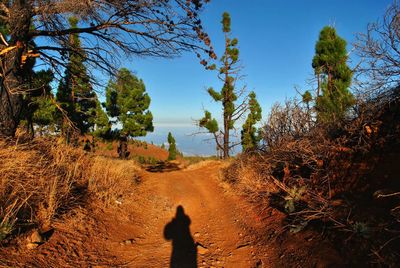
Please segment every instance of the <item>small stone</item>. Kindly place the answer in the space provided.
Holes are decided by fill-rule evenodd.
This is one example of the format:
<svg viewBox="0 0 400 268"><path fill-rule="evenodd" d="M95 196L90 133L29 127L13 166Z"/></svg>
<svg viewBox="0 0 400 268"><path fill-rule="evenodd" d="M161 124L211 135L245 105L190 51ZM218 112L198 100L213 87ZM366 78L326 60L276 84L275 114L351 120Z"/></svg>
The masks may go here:
<svg viewBox="0 0 400 268"><path fill-rule="evenodd" d="M200 233L198 232L197 231L194 235L194 237L198 238L199 236L200 238Z"/></svg>
<svg viewBox="0 0 400 268"><path fill-rule="evenodd" d="M124 241L126 245L131 245L132 244L132 240L129 239Z"/></svg>
<svg viewBox="0 0 400 268"><path fill-rule="evenodd" d="M206 248L198 244L197 247L198 253L202 255L206 254L209 250Z"/></svg>
<svg viewBox="0 0 400 268"><path fill-rule="evenodd" d="M30 243L32 242L29 243L26 245L27 249L31 250L36 248L40 245L36 243Z"/></svg>
<svg viewBox="0 0 400 268"><path fill-rule="evenodd" d="M39 232L38 230L34 230L28 239L29 241L29 242L33 243L37 243L39 244L43 242L43 238Z"/></svg>

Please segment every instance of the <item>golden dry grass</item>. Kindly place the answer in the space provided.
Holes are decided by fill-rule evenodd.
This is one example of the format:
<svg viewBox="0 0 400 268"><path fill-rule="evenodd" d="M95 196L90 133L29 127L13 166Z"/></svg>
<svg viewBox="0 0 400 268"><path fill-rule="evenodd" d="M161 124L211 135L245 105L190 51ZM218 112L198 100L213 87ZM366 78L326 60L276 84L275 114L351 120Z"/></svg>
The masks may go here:
<svg viewBox="0 0 400 268"><path fill-rule="evenodd" d="M89 179L88 190L96 199L100 200L102 205L108 206L120 203L125 196L132 193L134 189L134 185L138 182L138 174L140 170L134 160L125 160L113 159L97 156L92 160L92 164L88 172Z"/></svg>
<svg viewBox="0 0 400 268"><path fill-rule="evenodd" d="M229 166L224 169L221 175L222 180L228 183L239 193L244 193L249 199L254 200L258 200L260 196L260 193L264 193L262 195L279 192L282 186L280 182L271 176L269 176L262 164L257 158L253 157L239 157L231 162ZM271 177L266 180L266 176Z"/></svg>
<svg viewBox="0 0 400 268"><path fill-rule="evenodd" d="M34 227L45 229L49 228L57 217L79 206L86 207L89 203L101 206L109 206L114 204L127 193L133 191L133 187L137 178L138 170L133 161L114 160L89 154L80 149L58 143L53 139L40 139L19 145L14 141L8 141L0 140L0 241L4 239L18 229L22 230Z"/></svg>

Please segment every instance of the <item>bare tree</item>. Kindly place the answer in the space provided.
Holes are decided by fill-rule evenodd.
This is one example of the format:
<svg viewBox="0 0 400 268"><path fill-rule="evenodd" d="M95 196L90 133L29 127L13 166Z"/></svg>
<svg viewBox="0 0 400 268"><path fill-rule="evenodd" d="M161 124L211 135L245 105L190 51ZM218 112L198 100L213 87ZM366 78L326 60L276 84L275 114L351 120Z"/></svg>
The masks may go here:
<svg viewBox="0 0 400 268"><path fill-rule="evenodd" d="M202 57L199 52L206 52L210 57L215 58L208 35L204 32L199 17L203 4L210 0L162 0L158 1L148 0L80 0L2 0L0 4L0 27L6 30L1 33L0 51L1 81L0 104L0 136L13 136L18 125L23 103L23 96L29 93L28 74L32 67L33 58L40 56L40 63L49 66L57 74L61 74L63 69L67 67L68 53L82 53L90 69L99 69L113 74L118 59L123 55L166 57L172 57L178 55L183 51L198 51L198 57ZM68 41L69 35L79 33L82 40L82 51L75 51ZM77 28L70 28L68 21L69 16L76 16L81 21Z"/></svg>
<svg viewBox="0 0 400 268"><path fill-rule="evenodd" d="M298 139L308 134L314 125L311 114L308 107L304 105L296 99L289 99L291 100L286 100L284 104L275 103L272 108L262 132L264 144L264 150L269 150L279 148L283 142L286 142Z"/></svg>
<svg viewBox="0 0 400 268"><path fill-rule="evenodd" d="M400 80L400 7L395 1L386 11L382 19L368 25L366 34L359 34L354 45L356 49L357 54L361 57L362 61L356 69L358 81L365 93L373 94L375 96L386 89L395 87L399 84Z"/></svg>

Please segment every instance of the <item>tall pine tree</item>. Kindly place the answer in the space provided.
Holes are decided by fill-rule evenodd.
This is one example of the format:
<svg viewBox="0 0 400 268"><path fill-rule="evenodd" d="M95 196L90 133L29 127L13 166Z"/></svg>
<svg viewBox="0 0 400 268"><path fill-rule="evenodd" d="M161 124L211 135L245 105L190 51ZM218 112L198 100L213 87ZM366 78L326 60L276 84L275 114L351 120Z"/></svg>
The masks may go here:
<svg viewBox="0 0 400 268"><path fill-rule="evenodd" d="M349 109L354 104L354 98L349 89L352 79L352 70L347 66L348 54L346 48L346 41L337 35L336 30L332 27L326 26L321 30L315 49L315 55L312 62L312 67L313 67L318 80L318 86L316 104L317 117L320 123L336 123L344 118Z"/></svg>
<svg viewBox="0 0 400 268"><path fill-rule="evenodd" d="M80 134L85 134L94 127L92 117L96 117L97 97L92 87L85 63L85 58L84 51L81 47L81 44L79 34L75 33L69 35L69 41L68 45L69 49L69 61L65 71L65 75L60 82L57 93L57 99L65 113L59 115L61 121L62 131L65 136L67 136L67 141L74 130L74 128L78 130ZM73 29L77 28L78 23L78 19L72 16L69 20L71 28ZM72 122L73 126L68 123ZM66 115L69 119L65 118Z"/></svg>
<svg viewBox="0 0 400 268"><path fill-rule="evenodd" d="M218 69L218 78L223 82L223 86L220 91L216 91L212 88L208 88L208 93L213 99L213 100L222 104L223 116L223 126L221 130L218 124L217 120L213 118L209 111L205 111L205 114L203 118L199 120L199 126L207 129L207 131L213 134L218 148L223 152L223 157L228 159L230 150L237 144L232 144L230 140L230 133L233 128L236 121L241 118L246 110L247 103L243 102L237 106L238 96L244 92L236 88L236 84L240 76L241 67L239 61L238 38L231 38L231 18L229 13L224 12L222 18L222 28L225 38L225 48L223 56L220 59L220 65ZM217 65L213 64L207 68L213 70L217 69Z"/></svg>

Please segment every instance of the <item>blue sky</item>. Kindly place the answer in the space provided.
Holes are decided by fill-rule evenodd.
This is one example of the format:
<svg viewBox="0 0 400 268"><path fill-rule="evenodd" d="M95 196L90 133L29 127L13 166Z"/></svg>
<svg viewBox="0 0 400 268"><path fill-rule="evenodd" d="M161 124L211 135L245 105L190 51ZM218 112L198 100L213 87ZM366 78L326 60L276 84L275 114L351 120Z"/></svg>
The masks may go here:
<svg viewBox="0 0 400 268"><path fill-rule="evenodd" d="M223 36L220 23L222 14L225 10L230 13L232 18L232 29L233 37L239 38L240 58L244 66L245 81L248 89L256 91L265 118L272 104L277 101L282 101L287 97L293 97L296 93L293 86L297 85L304 89L308 88L306 82L312 75L311 61L314 53L314 47L320 30L327 25L335 25L339 35L348 41L348 50L351 50L355 34L366 30L367 23L375 21L381 16L391 1L387 0L304 0L300 1L244 0L212 0L203 11L202 16L204 27L211 37L214 46L219 56L223 50ZM154 116L155 125L172 126L183 125L187 126L193 124L191 119L199 119L203 113L203 107L209 109L217 115L220 109L217 104L213 103L205 91L207 87L212 86L218 89L220 85L214 72L206 71L193 53L185 53L181 57L173 59L141 58L135 58L123 61L122 65L132 70L143 80L152 99L151 110ZM352 65L357 60L351 53Z"/></svg>

